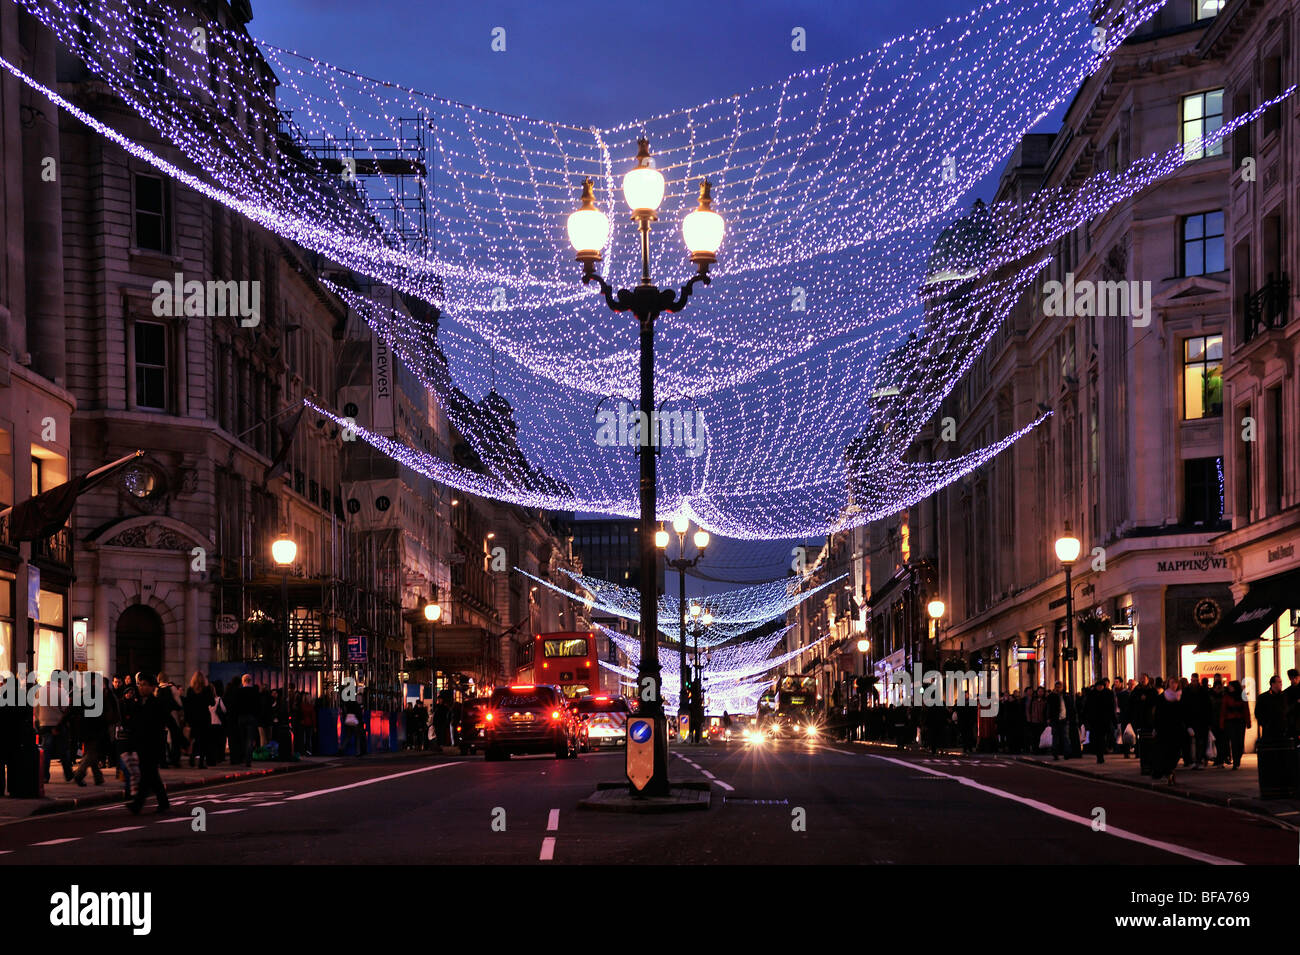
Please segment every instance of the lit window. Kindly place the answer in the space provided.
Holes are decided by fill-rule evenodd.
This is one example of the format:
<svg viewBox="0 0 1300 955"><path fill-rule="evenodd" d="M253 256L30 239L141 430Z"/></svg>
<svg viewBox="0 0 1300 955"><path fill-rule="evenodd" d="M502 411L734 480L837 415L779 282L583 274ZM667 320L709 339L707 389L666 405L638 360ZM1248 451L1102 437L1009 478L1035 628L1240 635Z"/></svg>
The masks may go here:
<svg viewBox="0 0 1300 955"><path fill-rule="evenodd" d="M1213 335L1185 339L1184 376L1184 412L1186 421L1221 416L1223 390L1222 367L1223 335Z"/></svg>
<svg viewBox="0 0 1300 955"><path fill-rule="evenodd" d="M1182 236L1183 276L1203 275L1223 271L1225 267L1224 248L1224 215L1221 210L1188 216L1183 221Z"/></svg>
<svg viewBox="0 0 1300 955"><path fill-rule="evenodd" d="M1217 131L1223 124L1223 89L1215 89L1189 95L1181 99L1181 140L1185 149L1185 159L1190 160L1200 159L1207 156L1218 156L1222 154L1222 141L1216 142L1207 149L1202 149L1198 143L1201 138Z"/></svg>

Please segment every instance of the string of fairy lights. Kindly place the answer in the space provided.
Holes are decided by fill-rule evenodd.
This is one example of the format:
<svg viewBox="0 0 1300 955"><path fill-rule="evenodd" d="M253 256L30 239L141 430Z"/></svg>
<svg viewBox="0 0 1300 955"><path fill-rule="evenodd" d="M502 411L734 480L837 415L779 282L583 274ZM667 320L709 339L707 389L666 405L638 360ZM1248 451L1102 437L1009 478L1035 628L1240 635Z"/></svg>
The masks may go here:
<svg viewBox="0 0 1300 955"><path fill-rule="evenodd" d="M693 204L697 180L709 177L728 232L713 286L682 313L661 319L656 401L673 439L660 448L660 517L686 515L714 533L750 540L819 535L869 522L913 504L982 465L1041 422L1042 417L967 454L929 463L907 459L912 440L1004 321L1007 306L1032 290L1058 239L1179 169L1196 150L1183 143L1026 199L954 215L963 195L1009 154L1024 133L1077 89L1165 0L1126 0L1095 14L1093 0L996 0L852 59L795 73L782 81L603 130L491 111L368 77L251 38L160 2L143 11L116 0L18 0L168 145L154 150L86 112L5 60L1 66L144 163L373 283L325 282L427 386L484 466L474 471L402 444L313 401L314 410L411 469L458 490L532 507L636 516L636 426L628 427L639 370L628 323L607 318L578 280L562 227L584 175L596 180L599 205L615 220L617 184L640 136L648 137L667 184L661 219L675 223ZM638 259L633 230L614 229L604 253L603 273L615 284L631 282ZM686 259L673 239L654 243L653 273L683 279ZM1294 92L1294 87L1201 137L1207 149Z"/></svg>
<svg viewBox="0 0 1300 955"><path fill-rule="evenodd" d="M751 631L765 623L783 617L798 605L847 577L841 575L817 586L804 589L804 577L797 576L695 598L687 602L700 606L701 615L707 612L712 621L699 637L700 647L717 646ZM516 567L516 572L592 610L632 621L639 621L639 591L562 568L562 573L572 579L578 590L570 590ZM659 632L675 644L680 640L680 604L677 598L664 594L658 600ZM694 643L693 635L688 621L688 638Z"/></svg>
<svg viewBox="0 0 1300 955"><path fill-rule="evenodd" d="M793 627L787 627L742 644L710 650L701 662L710 712L754 712L759 699L772 685L771 674L790 660L816 650L830 635L825 635L807 645L770 657L771 652ZM627 666L602 660L600 666L625 678L628 686L635 688L641 650L639 641L602 625L596 625L630 660ZM661 693L671 710L678 708L681 692L678 652L662 646L658 650L661 675Z"/></svg>

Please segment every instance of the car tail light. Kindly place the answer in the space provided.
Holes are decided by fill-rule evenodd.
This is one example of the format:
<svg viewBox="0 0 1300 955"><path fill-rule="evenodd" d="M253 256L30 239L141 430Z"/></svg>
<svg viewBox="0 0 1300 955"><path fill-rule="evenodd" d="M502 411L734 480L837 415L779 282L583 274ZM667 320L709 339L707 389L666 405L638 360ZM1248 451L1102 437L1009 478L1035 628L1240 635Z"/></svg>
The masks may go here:
<svg viewBox="0 0 1300 955"><path fill-rule="evenodd" d="M486 712L484 715L484 722L490 723L494 721L494 714L491 712Z"/></svg>
<svg viewBox="0 0 1300 955"><path fill-rule="evenodd" d="M559 720L561 716L560 711L556 710L551 712L551 720Z"/></svg>

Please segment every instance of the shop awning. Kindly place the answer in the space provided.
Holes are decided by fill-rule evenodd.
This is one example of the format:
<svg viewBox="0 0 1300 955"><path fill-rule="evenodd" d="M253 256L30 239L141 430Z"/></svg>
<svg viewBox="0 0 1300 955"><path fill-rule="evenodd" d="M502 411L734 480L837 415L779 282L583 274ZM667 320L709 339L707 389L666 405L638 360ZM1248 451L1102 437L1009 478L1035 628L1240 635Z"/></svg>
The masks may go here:
<svg viewBox="0 0 1300 955"><path fill-rule="evenodd" d="M1211 629L1196 647L1196 652L1208 652L1232 646L1238 646L1259 638L1285 610L1300 609L1300 569L1251 583L1248 593L1218 624Z"/></svg>

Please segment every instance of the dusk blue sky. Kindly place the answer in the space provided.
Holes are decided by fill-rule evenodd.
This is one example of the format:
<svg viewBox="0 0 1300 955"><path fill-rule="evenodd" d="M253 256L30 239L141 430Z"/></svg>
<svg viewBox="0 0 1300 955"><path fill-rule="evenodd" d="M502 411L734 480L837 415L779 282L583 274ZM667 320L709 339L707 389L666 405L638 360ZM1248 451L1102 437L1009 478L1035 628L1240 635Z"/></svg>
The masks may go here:
<svg viewBox="0 0 1300 955"><path fill-rule="evenodd" d="M541 2L429 2L414 0L253 0L254 19L248 26L254 37L375 77L483 107L562 122L609 126L780 81L793 72L862 54L896 37L973 10L982 0L704 0L621 0L617 4L548 0ZM719 541L701 569L723 579L751 582L783 576L789 567L792 542ZM999 173L996 169L968 198L990 199ZM506 29L506 52L492 52L491 42L493 27ZM807 52L791 50L791 30L806 29ZM728 588L698 581L689 588L692 594ZM1039 128L1056 129L1060 111Z"/></svg>

